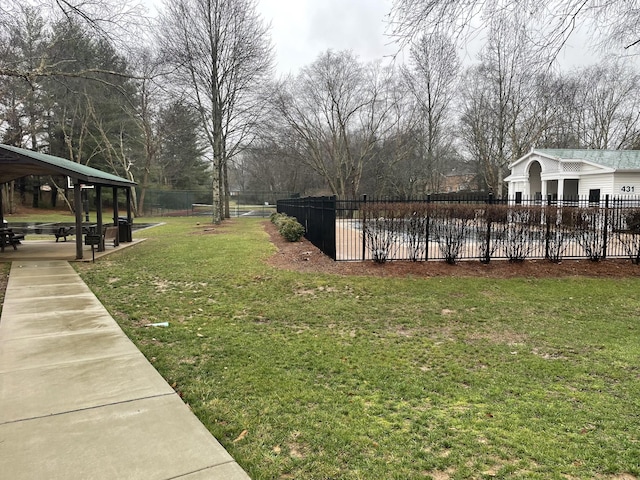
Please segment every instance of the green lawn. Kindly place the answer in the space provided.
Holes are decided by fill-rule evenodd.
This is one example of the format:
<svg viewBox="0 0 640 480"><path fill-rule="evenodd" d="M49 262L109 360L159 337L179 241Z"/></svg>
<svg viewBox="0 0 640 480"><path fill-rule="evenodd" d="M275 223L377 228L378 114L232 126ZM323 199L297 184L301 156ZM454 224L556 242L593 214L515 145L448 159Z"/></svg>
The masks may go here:
<svg viewBox="0 0 640 480"><path fill-rule="evenodd" d="M148 241L90 264L76 264L78 271L137 345L253 479L567 478L632 478L640 475L640 280L600 279L400 279L301 274L273 269L262 261L275 251L258 220L242 219L217 229L219 233L202 235L193 218L167 220L169 224L144 231ZM168 321L169 328L147 328L145 324Z"/></svg>

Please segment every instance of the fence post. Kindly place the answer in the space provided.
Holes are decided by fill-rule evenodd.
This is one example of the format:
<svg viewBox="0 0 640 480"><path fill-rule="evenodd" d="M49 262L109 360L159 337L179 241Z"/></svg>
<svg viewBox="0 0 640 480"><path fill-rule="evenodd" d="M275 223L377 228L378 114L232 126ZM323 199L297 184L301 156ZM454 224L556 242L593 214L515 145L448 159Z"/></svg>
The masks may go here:
<svg viewBox="0 0 640 480"><path fill-rule="evenodd" d="M603 247L602 258L606 260L607 253L608 231L608 226L609 194L605 195L605 212L604 216L603 235Z"/></svg>
<svg viewBox="0 0 640 480"><path fill-rule="evenodd" d="M546 218L545 247L545 260L550 258L549 252L550 236L550 230L551 216L547 210ZM551 195L547 195L547 208L549 209L551 205Z"/></svg>
<svg viewBox="0 0 640 480"><path fill-rule="evenodd" d="M364 262L366 258L366 230L365 232L366 226L366 213L365 209L367 200L367 195L364 193L362 202L363 206L361 210L362 233L362 261Z"/></svg>
<svg viewBox="0 0 640 480"><path fill-rule="evenodd" d="M329 242L332 247L331 257L335 262L337 259L337 237L336 232L337 210L337 196L333 196L329 197L329 222L328 222L330 234Z"/></svg>
<svg viewBox="0 0 640 480"><path fill-rule="evenodd" d="M428 207L426 211L425 234L425 262L429 260L429 246L430 224L430 216L429 209Z"/></svg>
<svg viewBox="0 0 640 480"><path fill-rule="evenodd" d="M487 228L485 242L486 240L486 246L484 263L489 264L491 257L490 247L491 237L491 213L493 212L488 211L486 216ZM490 192L486 203L490 206L493 204L493 196L492 192Z"/></svg>
<svg viewBox="0 0 640 480"><path fill-rule="evenodd" d="M429 249L430 227L430 214L431 210L429 206L431 202L431 194L427 194L426 198L427 208L426 210L427 214L426 222L425 249L425 262L429 260Z"/></svg>

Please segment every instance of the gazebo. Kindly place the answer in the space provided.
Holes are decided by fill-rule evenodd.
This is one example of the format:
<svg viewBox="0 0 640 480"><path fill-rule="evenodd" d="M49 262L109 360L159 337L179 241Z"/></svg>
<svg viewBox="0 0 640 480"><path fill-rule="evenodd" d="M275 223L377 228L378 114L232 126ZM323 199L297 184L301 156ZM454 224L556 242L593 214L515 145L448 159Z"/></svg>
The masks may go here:
<svg viewBox="0 0 640 480"><path fill-rule="evenodd" d="M97 202L97 211L96 228L99 233L103 231L102 188L111 188L113 197L113 223L116 227L119 221L118 206L118 189L124 189L126 196L127 221L130 225L133 219L132 215L131 192L136 183L126 179L77 163L58 157L7 145L0 144L0 226L4 219L2 200L2 186L7 183L23 177L32 175L37 176L50 175L65 176L70 178L74 188L75 221L76 241L76 259L81 260L83 256L82 217L82 204L81 189L83 185L91 185L95 187Z"/></svg>

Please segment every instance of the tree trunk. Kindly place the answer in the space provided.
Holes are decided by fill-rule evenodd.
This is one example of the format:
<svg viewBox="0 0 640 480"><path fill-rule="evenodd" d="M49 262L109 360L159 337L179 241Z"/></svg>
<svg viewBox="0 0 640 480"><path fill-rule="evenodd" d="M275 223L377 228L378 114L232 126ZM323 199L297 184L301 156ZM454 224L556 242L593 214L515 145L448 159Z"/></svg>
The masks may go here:
<svg viewBox="0 0 640 480"><path fill-rule="evenodd" d="M224 208L224 218L230 218L230 189L229 184L228 173L227 162L225 162L223 169L223 176Z"/></svg>
<svg viewBox="0 0 640 480"><path fill-rule="evenodd" d="M212 223L219 224L222 220L220 215L221 211L220 206L221 201L220 194L220 169L219 158L214 157L212 169L212 208L213 212L212 217Z"/></svg>

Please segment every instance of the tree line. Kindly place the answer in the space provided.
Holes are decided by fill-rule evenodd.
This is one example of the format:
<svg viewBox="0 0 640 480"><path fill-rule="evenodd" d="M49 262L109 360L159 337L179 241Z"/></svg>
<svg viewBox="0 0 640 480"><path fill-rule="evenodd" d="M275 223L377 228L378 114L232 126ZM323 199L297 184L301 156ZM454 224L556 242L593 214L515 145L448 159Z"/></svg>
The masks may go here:
<svg viewBox="0 0 640 480"><path fill-rule="evenodd" d="M91 2L35 0L29 3L12 0L0 8L0 142L66 158L120 175L138 183L135 208L143 212L148 189L200 190L211 193L214 223L229 215L229 197L232 190L290 191L305 194L327 193L348 199L365 193L376 196L413 197L444 191L448 176L462 175L472 180L469 188L501 194L509 164L533 148L640 148L638 94L640 75L632 63L614 57L566 73L551 64L559 44L535 41L537 32L529 19L517 14L524 6L517 1L506 2L499 14L482 14L485 43L475 59L461 58L459 35L472 14L453 1L395 1L390 26L405 47L407 62L382 60L364 63L351 51L324 51L294 75L276 77L269 26L258 13L256 0L167 0L154 19L145 14L140 4L117 0ZM563 18L580 18L568 0ZM566 32L557 24L552 31L562 41ZM56 191L65 189L58 179L49 179ZM27 189L24 180L14 187L18 193ZM598 11L610 20L618 12Z"/></svg>

